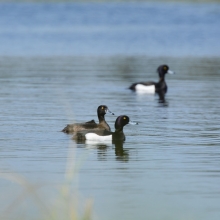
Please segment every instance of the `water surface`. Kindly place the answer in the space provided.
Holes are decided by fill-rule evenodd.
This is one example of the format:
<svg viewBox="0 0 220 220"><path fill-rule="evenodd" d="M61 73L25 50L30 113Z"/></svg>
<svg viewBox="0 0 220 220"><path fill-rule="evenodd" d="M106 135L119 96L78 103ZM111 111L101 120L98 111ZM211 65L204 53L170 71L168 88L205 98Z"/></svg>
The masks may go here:
<svg viewBox="0 0 220 220"><path fill-rule="evenodd" d="M80 57L36 58L1 58L1 125L0 129L1 137L1 172L7 173L12 171L23 175L33 182L51 184L58 184L63 182L67 159L69 155L74 161L81 161L81 165L77 175L77 187L84 198L94 198L94 211L100 219L132 219L136 217L140 219L151 218L158 219L162 217L166 219L184 218L193 219L218 219L220 215L219 210L220 193L219 188L219 156L220 130L218 110L220 106L219 98L213 90L219 91L219 59L195 59L131 57L84 58ZM132 120L140 122L138 126L125 126L126 141L121 147L110 144L78 144L71 140L71 136L59 132L66 124L75 121L79 122L93 119L97 120L96 110L99 104L106 104L116 115L127 114ZM134 81L147 78L156 79L155 67L159 62L168 63L178 74L166 77L169 89L165 99L165 103L160 103L159 98L153 95L143 95L139 96L131 92L126 88ZM116 116L105 116L113 130ZM1 188L3 192L9 190L10 186L3 181ZM1 198L9 202L7 197L1 192ZM74 150L74 157L68 153L70 148Z"/></svg>
<svg viewBox="0 0 220 220"><path fill-rule="evenodd" d="M2 43L0 49L1 55L62 55L102 55L127 54L131 55L138 54L154 56L220 56L219 36L220 4L206 4L168 3L164 4L158 3L128 3L78 4L63 3L55 4L43 4L35 3L17 4L0 4L0 40Z"/></svg>

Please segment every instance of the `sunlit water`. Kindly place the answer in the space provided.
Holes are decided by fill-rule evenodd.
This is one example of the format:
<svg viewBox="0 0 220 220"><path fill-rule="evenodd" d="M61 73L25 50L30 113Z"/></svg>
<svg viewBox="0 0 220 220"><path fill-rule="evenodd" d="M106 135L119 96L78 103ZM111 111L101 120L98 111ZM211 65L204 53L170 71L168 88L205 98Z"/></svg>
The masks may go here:
<svg viewBox="0 0 220 220"><path fill-rule="evenodd" d="M44 185L49 192L48 186L63 184L66 168L71 159L78 168L74 178L74 183L81 198L93 200L94 219L116 220L151 219L179 219L218 220L220 216L220 117L219 113L220 105L220 62L217 41L218 36L210 33L220 31L214 23L219 17L219 6L189 5L171 5L146 4L134 7L122 5L105 6L93 5L94 9L102 15L96 14L90 19L82 16L78 11L78 17L63 19L63 14L70 15L75 6L58 5L34 5L20 5L1 5L1 28L0 40L5 43L0 49L0 82L1 86L0 99L0 158L1 175L13 173L25 177L30 183ZM59 131L68 123L87 121L93 119L97 120L96 109L101 104L106 104L116 116L105 116L113 131L116 117L122 114L128 115L133 121L138 121L139 125L127 125L124 129L127 141L122 145L91 143L76 143L70 136ZM148 80L157 80L156 67L166 62L177 74L165 76L169 89L164 102L160 101L157 95L136 95L127 89L132 82ZM174 46L168 51L171 41L162 37L137 40L138 45L129 47L140 35L138 24L146 25L145 10L159 16L151 20L153 29L163 26L169 34L183 23L189 25L187 33L193 36L191 41L186 41L173 37ZM22 187L2 177L0 184L0 192L1 215L16 219L18 217L6 211L9 206L13 211L24 210L24 217L28 215L35 219L28 206L23 206L19 199L14 206L10 206L22 191ZM82 34L81 30L88 32L88 38L84 39L80 37L78 43L70 37L76 34L66 32L66 24L74 32L70 27L73 21L79 26L78 31ZM100 28L100 24L114 31L96 36L93 28L86 29L84 25L85 20ZM193 43L202 37L194 33L195 23L200 32L209 35L203 39L204 48ZM170 13L173 7L180 10L185 7L186 18L182 13L174 26L173 16L179 17L178 11L174 10ZM27 17L30 10L41 12L42 17ZM129 31L134 30L134 38L120 38ZM77 5L83 12L89 10L87 5ZM18 21L11 18L13 12L18 13ZM121 51L119 45L124 45L131 49ZM121 35L116 34L117 38L110 38L120 28ZM47 9L49 10L48 17L43 24ZM11 15L6 13L9 6L12 11ZM52 30L51 38L44 37ZM150 43L150 52L144 51ZM27 13L20 15L24 7ZM120 16L118 14L123 8L124 14ZM176 44L180 45L183 50L179 50ZM10 32L12 37L16 40L9 39ZM37 35L40 41L34 41ZM124 12L129 9L129 16ZM64 27L64 34L59 35ZM168 16L160 15L162 11ZM47 28L53 25L53 30ZM76 50L71 50L77 44ZM110 15L115 11L115 16ZM9 18L8 24L4 23ZM17 28L13 31L10 27ZM176 35L182 35L177 31ZM192 55L186 58L186 54ZM193 9L198 11L194 14ZM121 27L116 26L119 22Z"/></svg>

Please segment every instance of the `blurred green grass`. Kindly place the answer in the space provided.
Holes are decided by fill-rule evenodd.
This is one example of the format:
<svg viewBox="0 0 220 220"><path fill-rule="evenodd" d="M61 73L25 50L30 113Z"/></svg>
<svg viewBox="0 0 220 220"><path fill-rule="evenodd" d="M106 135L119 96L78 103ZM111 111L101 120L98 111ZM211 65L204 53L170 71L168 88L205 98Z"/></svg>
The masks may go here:
<svg viewBox="0 0 220 220"><path fill-rule="evenodd" d="M52 183L48 184L32 182L22 174L11 172L12 171L4 172L0 171L0 180L10 183L8 187L9 192L1 192L1 196L10 200L9 204L5 201L5 208L1 208L0 219L9 220L27 220L62 220L92 220L92 199L83 199L80 195L80 193L77 188L77 175L82 162L86 159L84 154L80 159L75 160L75 147L72 141L70 143L67 157L66 170L64 174L63 182L59 184Z"/></svg>

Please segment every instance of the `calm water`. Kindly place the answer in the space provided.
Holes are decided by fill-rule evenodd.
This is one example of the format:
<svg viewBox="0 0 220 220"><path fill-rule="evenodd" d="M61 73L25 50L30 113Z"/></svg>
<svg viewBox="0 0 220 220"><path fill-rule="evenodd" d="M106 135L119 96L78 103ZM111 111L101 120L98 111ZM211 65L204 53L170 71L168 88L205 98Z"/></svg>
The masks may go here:
<svg viewBox="0 0 220 220"><path fill-rule="evenodd" d="M82 201L92 198L94 219L111 220L158 219L220 220L220 117L219 113L220 105L219 91L220 72L219 31L220 5L156 4L97 4L93 5L69 4L50 5L2 4L0 8L0 82L1 86L0 99L0 158L0 166L1 176L13 173L13 177L20 175L30 183L41 187L44 195L40 195L47 205L53 197L53 187L64 183L66 168L70 168L72 162L78 167L72 183ZM97 120L96 109L101 104L105 104L117 115L126 114L134 121L140 122L138 126L125 126L126 141L121 147L110 144L90 143L81 144L71 140L71 136L59 132L67 123L86 121L93 119ZM1 177L0 186L0 215L1 219L32 219L38 219L38 210L31 196L23 196L23 188L16 183ZM157 80L156 67L165 62L178 74L166 76L168 91L163 104L155 95L137 95L126 89L132 82L145 80ZM106 119L113 130L116 116L106 115Z"/></svg>
<svg viewBox="0 0 220 220"><path fill-rule="evenodd" d="M0 51L0 55L63 55L103 55L128 54L133 56L135 54L146 54L152 56L159 56L163 55L168 56L220 56L220 46L219 42L220 30L219 26L220 16L220 4L178 4L168 3L164 4L142 3L118 4L114 3L110 4L103 4L0 4L0 40L1 44Z"/></svg>

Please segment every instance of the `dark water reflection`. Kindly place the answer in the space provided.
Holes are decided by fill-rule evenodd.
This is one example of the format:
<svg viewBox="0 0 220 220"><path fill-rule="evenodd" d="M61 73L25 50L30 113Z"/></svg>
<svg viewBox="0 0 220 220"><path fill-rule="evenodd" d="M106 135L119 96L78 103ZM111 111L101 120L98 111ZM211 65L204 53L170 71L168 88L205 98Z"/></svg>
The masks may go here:
<svg viewBox="0 0 220 220"><path fill-rule="evenodd" d="M1 105L0 114L0 141L1 173L19 173L35 183L45 183L58 184L63 183L67 160L81 164L77 176L79 177L78 190L85 198L93 196L94 200L94 212L102 219L162 219L209 219L218 220L220 216L220 192L219 188L220 176L220 133L219 116L220 100L216 91L220 91L220 58L184 58L133 56L112 56L108 57L32 57L28 58L16 57L0 57L0 81L1 85L0 100ZM68 123L88 121L93 119L97 121L96 108L101 104L105 104L117 115L115 116L106 115L106 119L113 130L116 116L125 114L140 124L136 126L125 126L124 131L126 138L125 143L77 143L71 139L71 135L67 135L59 131ZM166 77L168 92L164 98L157 95L137 95L127 89L131 83L142 80L157 80L156 67L162 63L166 63L178 74ZM7 204L1 207L1 212L13 199L13 194L18 194L19 189L5 181L1 181L1 203ZM74 151L74 156L69 155L69 151Z"/></svg>
<svg viewBox="0 0 220 220"><path fill-rule="evenodd" d="M96 141L79 141L74 140L76 143L77 144L81 147L85 146L87 148L93 149L97 149L98 159L99 160L104 160L106 159L108 155L108 151L114 149L115 151L116 160L125 162L129 161L129 151L128 149L124 149L123 144L124 146L124 142L122 141L116 141L107 143L107 144Z"/></svg>
<svg viewBox="0 0 220 220"><path fill-rule="evenodd" d="M115 144L114 142L115 148L115 150L116 160L125 162L129 161L129 151L128 149L124 149L123 144L123 142L116 142Z"/></svg>

